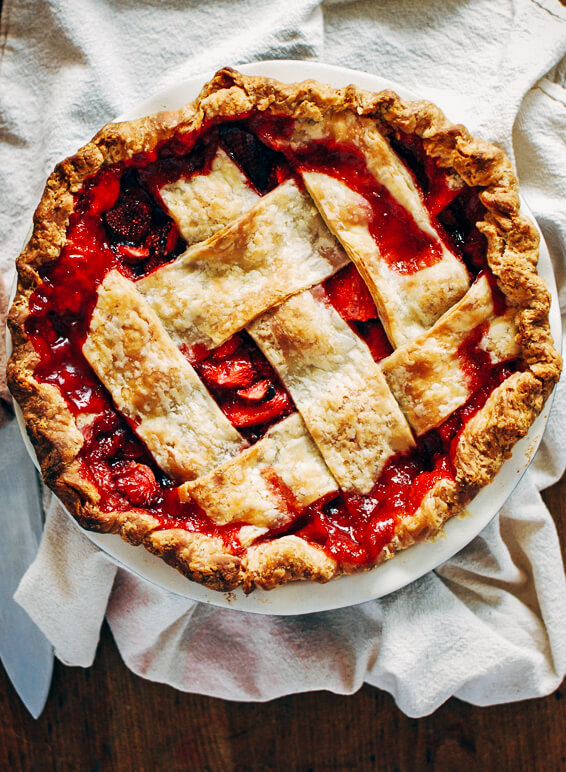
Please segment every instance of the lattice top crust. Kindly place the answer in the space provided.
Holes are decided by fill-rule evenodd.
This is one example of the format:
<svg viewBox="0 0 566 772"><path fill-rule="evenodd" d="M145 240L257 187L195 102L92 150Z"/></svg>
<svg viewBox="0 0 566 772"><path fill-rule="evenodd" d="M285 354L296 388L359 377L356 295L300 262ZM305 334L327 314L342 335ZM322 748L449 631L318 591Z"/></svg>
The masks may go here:
<svg viewBox="0 0 566 772"><path fill-rule="evenodd" d="M438 529L492 479L516 441L526 433L560 374L560 358L553 348L548 323L549 294L536 272L538 240L535 227L520 214L516 179L503 153L449 123L433 104L404 102L391 92L373 94L351 87L335 90L312 81L288 85L223 69L183 110L107 127L52 173L35 216L34 234L18 261L19 285L9 321L15 348L8 368L10 386L22 409L47 481L85 528L114 532L157 553L189 577L216 589L270 587L295 579L323 580L372 566Z"/></svg>

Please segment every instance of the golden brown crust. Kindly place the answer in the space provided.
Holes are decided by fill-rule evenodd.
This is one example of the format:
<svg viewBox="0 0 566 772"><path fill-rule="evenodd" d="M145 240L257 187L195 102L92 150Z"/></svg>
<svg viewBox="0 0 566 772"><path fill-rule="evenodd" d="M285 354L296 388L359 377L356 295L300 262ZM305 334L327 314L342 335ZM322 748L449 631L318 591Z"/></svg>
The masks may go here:
<svg viewBox="0 0 566 772"><path fill-rule="evenodd" d="M323 584L340 573L339 567L335 560L328 556L319 548L295 536L285 536L280 539L253 546L248 549L245 560L245 568L244 591L249 592L256 586L267 590L290 581L295 581L301 579L310 579Z"/></svg>
<svg viewBox="0 0 566 772"><path fill-rule="evenodd" d="M186 531L181 529L151 531L143 540L143 544L147 549L163 558L166 562L179 570L188 577L215 590L230 590L242 583L243 578L240 558L228 552L220 539Z"/></svg>
<svg viewBox="0 0 566 772"><path fill-rule="evenodd" d="M190 346L200 344L213 348L224 342L259 315L297 292L319 283L348 263L346 254L328 231L309 196L299 190L294 181L287 181L262 198L255 206L204 242L193 246L175 261L139 280L135 285L146 297L175 343ZM281 277L279 282L272 281L274 276Z"/></svg>
<svg viewBox="0 0 566 772"><path fill-rule="evenodd" d="M471 396L470 386L463 371L458 349L472 331L493 316L493 303L491 290L487 278L481 276L465 295L442 316L435 325L408 343L398 348L388 357L380 362L380 366L394 395L415 432L420 435L439 425Z"/></svg>
<svg viewBox="0 0 566 772"><path fill-rule="evenodd" d="M157 519L138 510L104 513L96 506L100 496L83 471L77 456L83 444L82 433L58 388L35 380L33 373L39 360L25 329L30 297L41 281L39 269L58 257L65 240L74 195L88 178L104 166L156 149L157 145L178 133L194 133L211 119L249 113L252 109L316 121L347 110L373 119L385 136L397 131L418 134L423 140L424 148L458 182L483 188L480 198L487 212L478 226L488 241L488 262L509 305L516 309L517 338L525 368L502 383L463 431L455 454L456 483L443 479L427 494L413 517L401 523L392 542L379 555L376 563L389 558L397 551L434 533L495 475L516 441L525 435L559 376L561 361L553 347L548 320L549 293L536 272L539 239L534 225L521 215L517 183L508 159L499 149L471 137L465 128L450 124L437 107L425 102L407 102L388 91L374 94L356 88L334 89L312 81L285 85L268 79L245 76L225 67L205 86L195 103L175 112L159 114L133 122L107 125L77 154L58 165L48 180L34 219L33 234L18 260L18 290L9 318L14 350L8 366L9 385L22 410L46 480L82 525L93 530L118 533L133 544L141 543L189 577L215 589L226 590L242 584L247 592L258 586L269 588L287 581L305 578L323 581L357 568L339 564L318 548L294 536L249 547L242 559L231 554L220 539L175 529L164 530Z"/></svg>
<svg viewBox="0 0 566 772"><path fill-rule="evenodd" d="M414 440L406 420L391 392L379 367L373 359L367 347L352 331L336 311L316 296L316 291L298 294L273 309L254 322L248 330L287 387L327 465L342 489L368 494L390 456L414 448Z"/></svg>

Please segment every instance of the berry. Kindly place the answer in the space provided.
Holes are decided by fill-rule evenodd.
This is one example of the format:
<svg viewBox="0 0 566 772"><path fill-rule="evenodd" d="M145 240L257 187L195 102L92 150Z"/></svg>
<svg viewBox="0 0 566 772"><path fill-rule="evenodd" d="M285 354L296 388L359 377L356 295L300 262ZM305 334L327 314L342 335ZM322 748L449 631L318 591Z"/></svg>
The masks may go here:
<svg viewBox="0 0 566 772"><path fill-rule="evenodd" d="M152 222L152 206L146 194L140 189L129 189L121 193L115 206L103 216L114 236L120 240L137 244L141 244L149 232Z"/></svg>
<svg viewBox="0 0 566 772"><path fill-rule="evenodd" d="M134 461L120 462L113 467L113 473L115 488L118 492L124 495L133 506L141 506L149 504L156 496L158 492L158 487L152 470L147 466Z"/></svg>

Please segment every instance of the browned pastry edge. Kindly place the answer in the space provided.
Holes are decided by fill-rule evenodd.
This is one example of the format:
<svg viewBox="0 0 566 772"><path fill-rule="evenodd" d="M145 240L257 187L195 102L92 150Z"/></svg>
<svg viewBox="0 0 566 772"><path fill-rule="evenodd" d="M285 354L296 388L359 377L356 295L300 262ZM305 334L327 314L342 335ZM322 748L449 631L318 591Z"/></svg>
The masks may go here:
<svg viewBox="0 0 566 772"><path fill-rule="evenodd" d="M82 473L78 456L83 437L58 388L34 380L33 372L39 359L24 330L30 296L41 281L37 269L58 256L66 238L66 230L73 207L73 197L87 179L102 167L151 150L177 133L196 132L211 119L244 114L257 110L317 121L347 110L372 118L385 135L397 130L422 136L425 151L470 186L483 187L480 197L486 209L485 219L477 225L488 240L488 262L508 303L517 310L518 340L526 370L516 373L495 389L482 409L465 425L455 454L456 482L442 479L425 497L412 518L399 523L393 541L378 555L377 564L412 544L437 533L448 519L459 512L480 488L491 481L516 442L526 434L560 374L561 360L553 347L548 318L550 295L536 271L538 256L538 234L533 224L521 215L517 181L508 159L499 148L471 137L464 127L451 124L437 107L424 101L406 102L390 91L374 94L351 86L337 90L310 80L294 85L244 75L225 67L204 87L196 101L176 112L163 113L131 122L107 125L77 154L58 165L48 180L35 216L33 235L18 260L18 291L8 319L13 341L13 353L7 369L10 389L20 404L46 480L81 525L95 531L118 533L131 544L142 544L188 577L217 590L229 590L241 584L247 593L257 586L268 589L291 580L310 579L323 583L340 574L361 570L358 566L339 564L320 549L292 535L250 546L240 558L229 552L220 539L176 529L163 530L157 520L141 510L104 513L98 509L99 493Z"/></svg>
<svg viewBox="0 0 566 772"><path fill-rule="evenodd" d="M13 417L11 396L6 381L6 340L4 334L0 334L0 428ZM2 276L0 273L0 331L4 331L8 309L8 296L5 289Z"/></svg>

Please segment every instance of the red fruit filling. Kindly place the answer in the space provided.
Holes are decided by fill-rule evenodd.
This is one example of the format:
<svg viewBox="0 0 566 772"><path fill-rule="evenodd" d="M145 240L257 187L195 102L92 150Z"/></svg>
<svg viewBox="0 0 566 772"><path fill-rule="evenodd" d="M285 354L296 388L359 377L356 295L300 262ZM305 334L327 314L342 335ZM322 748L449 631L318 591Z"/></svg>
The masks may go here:
<svg viewBox="0 0 566 772"><path fill-rule="evenodd" d="M413 218L375 178L368 169L364 155L353 145L325 139L313 141L297 149L285 148L289 163L296 172L316 171L324 173L346 183L349 188L364 198L369 206L368 223L369 231L379 247L382 258L395 270L403 274L409 274L434 264L442 259L442 252L437 242L418 227Z"/></svg>
<svg viewBox="0 0 566 772"><path fill-rule="evenodd" d="M181 178L189 178L195 174L208 172L218 144L217 134L213 132L196 140L193 135L187 135L179 136L166 143L151 153L142 154L133 160L131 166L137 170L138 177L144 189L148 191L154 200L162 204L162 200L159 191L163 186L175 182Z"/></svg>
<svg viewBox="0 0 566 772"><path fill-rule="evenodd" d="M488 322L484 322L472 331L460 346L457 352L461 367L464 372L470 392L475 392L483 387L485 383L486 375L491 372L492 366L490 354L480 347L481 341L489 326ZM506 309L505 298L497 286L494 275L488 269L481 273L488 278L491 290L495 315L503 314Z"/></svg>
<svg viewBox="0 0 566 772"><path fill-rule="evenodd" d="M264 379L258 381L247 388L237 390L237 395L253 402L261 402L266 398L272 384L269 379Z"/></svg>
<svg viewBox="0 0 566 772"><path fill-rule="evenodd" d="M104 219L116 240L140 245L150 230L152 223L152 206L148 196L142 189L127 188L120 194L114 207L104 214Z"/></svg>
<svg viewBox="0 0 566 772"><path fill-rule="evenodd" d="M440 481L454 479L453 459L459 437L465 425L482 407L494 389L516 370L514 362L492 367L484 372L481 385L465 404L453 413L442 425L419 438L416 449L408 454L395 456L390 460L370 493L366 495L343 493L334 498L328 497L313 504L294 521L293 532L311 542L319 545L337 560L352 564L372 563L394 535L396 525L416 512L425 495Z"/></svg>
<svg viewBox="0 0 566 772"><path fill-rule="evenodd" d="M475 276L487 266L487 240L477 227L477 223L485 218L485 208L479 198L480 189L466 186L459 188L450 186L445 170L439 167L435 159L426 154L423 141L419 136L398 132L389 138L391 146L411 171L425 203L446 241L449 248L462 258L471 274Z"/></svg>
<svg viewBox="0 0 566 772"><path fill-rule="evenodd" d="M354 264L349 264L332 277L324 282L324 287L331 303L345 321L359 321L363 322L378 318L376 306L366 285L356 268Z"/></svg>
<svg viewBox="0 0 566 772"><path fill-rule="evenodd" d="M242 331L204 358L198 360L192 359L193 365L212 394L220 408L232 423L249 441L254 442L262 436L270 426L292 413L295 409L290 397L273 369L249 335Z"/></svg>
<svg viewBox="0 0 566 772"><path fill-rule="evenodd" d="M262 195L268 192L290 176L291 172L283 156L270 148L259 140L256 135L240 125L228 124L220 127L219 132L221 146L239 167L256 191Z"/></svg>
<svg viewBox="0 0 566 772"><path fill-rule="evenodd" d="M461 256L471 274L475 276L487 266L487 238L477 229L477 223L485 218L485 208L479 198L479 189L465 187L451 203L438 215L437 220L444 230L454 251Z"/></svg>
<svg viewBox="0 0 566 772"><path fill-rule="evenodd" d="M450 204L461 192L460 188L449 186L445 170L441 169L433 158L426 153L422 139L416 135L398 131L388 138L393 149L411 171L425 203L431 215L436 216Z"/></svg>
<svg viewBox="0 0 566 772"><path fill-rule="evenodd" d="M353 264L349 264L332 277L324 282L323 286L330 303L356 334L366 342L375 361L378 362L393 352L382 325L378 318L377 309L368 289L356 268Z"/></svg>
<svg viewBox="0 0 566 772"><path fill-rule="evenodd" d="M283 155L273 150L264 143L242 123L231 122L217 126L212 126L201 135L196 141L187 136L182 140L170 141L160 148L158 155L148 154L136 160L136 165L140 165L139 176L146 189L150 191L157 201L162 201L159 192L160 188L181 178L188 178L195 174L207 174L219 146L228 154L244 174L249 185L262 196L291 175L291 170Z"/></svg>
<svg viewBox="0 0 566 772"><path fill-rule="evenodd" d="M442 479L453 479L454 472L448 459L444 455L435 460L430 471L424 462L422 448L420 453L392 459L387 465L370 493L366 495L344 493L333 500L312 505L308 512L308 523L295 532L304 538L321 545L338 561L353 564L365 564L373 561L393 537L397 523L414 514L425 495Z"/></svg>
<svg viewBox="0 0 566 772"><path fill-rule="evenodd" d="M234 160L257 192L264 194L296 170L316 169L342 179L371 203L372 211L371 230L388 262L402 273L410 273L440 259L438 247L370 176L362 158L353 147L318 141L287 161L270 147L293 130L290 119L256 114L241 122L211 127L199 137L182 135L127 163L105 168L87 182L77 194L61 256L41 269L42 283L31 297L27 331L39 358L35 378L58 387L74 416L84 414L84 444L78 456L85 476L98 488L102 511L137 509L156 518L162 528L177 527L222 537L230 549L239 551L238 525L216 526L194 502L180 503L174 483L160 470L130 424L115 411L111 398L81 354L99 285L108 271L116 268L133 280L180 255L184 245L175 225L164 210L158 188L177 179L206 172L219 144ZM464 343L459 353L473 396L438 428L421 437L413 453L392 458L368 495L341 494L324 498L301 511L290 491L276 478L268 480L293 517L287 529L317 544L339 560L357 565L373 561L392 537L397 523L415 512L426 493L441 479L453 477L452 459L462 427L484 403L493 389L514 371L513 364L493 366L480 346L481 328ZM293 403L273 369L249 336L243 331L210 353L200 346L185 352L223 412L251 443L262 437L269 427L294 411ZM474 275L486 266L486 242L475 226L484 212L475 190L466 188L455 196L447 188L444 172L422 152L422 141L404 136L391 141L411 169L426 204L453 249L460 254ZM392 353L370 293L352 264L322 284L329 301L355 332L366 341L376 362ZM502 309L505 303L494 288L494 300Z"/></svg>
<svg viewBox="0 0 566 772"><path fill-rule="evenodd" d="M118 493L123 494L129 502L135 506L142 506L150 504L158 495L159 489L154 475L151 469L147 465L132 461L120 461L113 468L113 473L115 489Z"/></svg>
<svg viewBox="0 0 566 772"><path fill-rule="evenodd" d="M84 444L79 456L83 475L97 487L101 498L99 504L103 512L137 509L142 514L150 515L158 521L158 529L178 527L212 536L220 536L235 552L240 546L237 536L239 526L218 526L193 502L181 503L174 483L158 468L149 452L124 419L116 414L108 396L106 402L84 430Z"/></svg>
<svg viewBox="0 0 566 772"><path fill-rule="evenodd" d="M383 327L381 323L378 319L372 319L365 322L355 322L354 325L355 330L368 346L373 359L378 362L391 354L393 349L386 335Z"/></svg>

